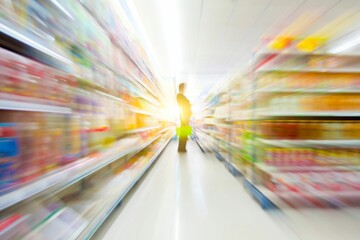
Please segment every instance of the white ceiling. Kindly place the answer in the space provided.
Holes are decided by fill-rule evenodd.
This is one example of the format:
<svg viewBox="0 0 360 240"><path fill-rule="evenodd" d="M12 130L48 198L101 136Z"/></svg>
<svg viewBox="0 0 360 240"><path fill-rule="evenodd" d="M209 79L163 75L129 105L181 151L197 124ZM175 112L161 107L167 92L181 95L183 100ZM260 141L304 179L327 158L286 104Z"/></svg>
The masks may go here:
<svg viewBox="0 0 360 240"><path fill-rule="evenodd" d="M166 79L168 86L174 86L174 79L178 82L188 82L188 93L193 100L199 96L201 92L205 92L217 82L225 78L230 72L247 65L250 60L255 49L260 46L261 40L267 37L272 37L282 34L290 34L301 37L313 34L335 21L328 29L324 29L320 34L329 33L335 39L360 27L360 0L129 0L134 5L143 28L143 33L147 42L147 47L151 48L150 57L155 64L162 79ZM341 30L332 32L337 27Z"/></svg>

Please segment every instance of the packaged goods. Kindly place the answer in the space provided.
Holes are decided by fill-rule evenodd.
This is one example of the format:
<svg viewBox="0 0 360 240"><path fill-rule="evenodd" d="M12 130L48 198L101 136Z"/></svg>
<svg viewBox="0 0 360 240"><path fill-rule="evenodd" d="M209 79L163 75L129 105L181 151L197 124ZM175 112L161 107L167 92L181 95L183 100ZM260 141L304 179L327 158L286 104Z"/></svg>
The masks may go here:
<svg viewBox="0 0 360 240"><path fill-rule="evenodd" d="M15 185L18 180L19 162L20 152L19 141L17 132L16 125L12 123L0 123L0 173L1 171L0 178L0 192L6 191L10 188Z"/></svg>

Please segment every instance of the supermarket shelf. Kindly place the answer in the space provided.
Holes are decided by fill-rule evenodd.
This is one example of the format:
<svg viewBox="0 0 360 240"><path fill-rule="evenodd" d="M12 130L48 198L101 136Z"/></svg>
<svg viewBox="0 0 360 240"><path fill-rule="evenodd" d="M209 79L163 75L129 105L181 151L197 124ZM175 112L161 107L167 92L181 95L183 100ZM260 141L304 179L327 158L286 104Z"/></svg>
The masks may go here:
<svg viewBox="0 0 360 240"><path fill-rule="evenodd" d="M154 99L148 96L142 95L141 97L150 103L157 107L161 106L160 105L159 102L158 102Z"/></svg>
<svg viewBox="0 0 360 240"><path fill-rule="evenodd" d="M243 147L239 145L231 142L229 142L229 145L233 148L238 149L236 150L241 150L242 148Z"/></svg>
<svg viewBox="0 0 360 240"><path fill-rule="evenodd" d="M216 142L215 144L216 139L212 136L208 135L209 134L203 133L195 132L196 137L195 139L200 146L203 150L207 150L211 151L216 148L213 147L216 146ZM202 138L206 138L206 144L201 141Z"/></svg>
<svg viewBox="0 0 360 240"><path fill-rule="evenodd" d="M112 93L109 93L109 91L103 87L96 85L95 84L88 81L80 80L79 82L84 85L91 86L92 89L95 89L96 92L102 95L117 101L122 103L126 105L132 109L139 110L137 111L142 111L142 110L133 105L132 105L128 103L124 100L117 96L112 95ZM144 95L141 95L141 98L145 99L148 102L157 107L160 105L153 100ZM128 80L131 82L128 78L127 80ZM117 74L116 72L115 74Z"/></svg>
<svg viewBox="0 0 360 240"><path fill-rule="evenodd" d="M141 114L146 115L153 116L157 116L157 114L155 113L151 113L147 111L134 107L130 107L130 109L132 112Z"/></svg>
<svg viewBox="0 0 360 240"><path fill-rule="evenodd" d="M353 170L357 171L360 170L359 166L308 166L270 166L263 163L255 163L255 166L259 169L263 171L268 173L287 172L305 171L320 172L324 171L324 172L328 171L341 170Z"/></svg>
<svg viewBox="0 0 360 240"><path fill-rule="evenodd" d="M226 152L231 152L231 149L228 144L224 141L222 142L225 142L226 146L222 145L218 145L218 149L220 149Z"/></svg>
<svg viewBox="0 0 360 240"><path fill-rule="evenodd" d="M90 157L86 157L77 161L73 164L64 167L58 170L53 171L41 178L5 194L0 197L0 210L3 210L21 202L37 196L47 191L55 192L77 182L116 160L130 153L142 150L161 136L160 134L140 145L130 147L125 150L118 152L121 142L121 140L112 148L101 153L101 156Z"/></svg>
<svg viewBox="0 0 360 240"><path fill-rule="evenodd" d="M2 47L9 50L29 58L58 69L72 74L73 69L71 67L72 62L68 59L66 55L58 50L55 45L51 45L35 35L28 31L23 30L17 25L1 17L0 22L0 47Z"/></svg>
<svg viewBox="0 0 360 240"><path fill-rule="evenodd" d="M136 86L136 87L141 88L141 87L145 88L148 92L154 96L153 93L149 92L151 90L143 82L139 80L135 80L130 77L128 77L114 69L113 68L113 67L105 63L98 59L94 59L96 63L105 67L119 77L125 80L127 80ZM142 95L141 97L150 103L156 106L159 106L159 104L153 99L152 98L145 95Z"/></svg>
<svg viewBox="0 0 360 240"><path fill-rule="evenodd" d="M323 94L342 93L360 93L360 89L316 89L305 88L303 89L259 89L254 92L261 93L275 93L273 94L282 93L312 93Z"/></svg>
<svg viewBox="0 0 360 240"><path fill-rule="evenodd" d="M55 46L51 46L49 45L41 39L34 35L21 29L16 25L4 19L0 19L0 47L7 49L34 60L69 73L72 73L71 62L65 55L61 53L57 50ZM122 78L126 79L131 82L135 84L139 84L149 91L151 91L143 82L139 80L135 81L121 74L116 71L111 67L98 59L93 59L96 63L104 66ZM141 96L146 100L158 107L158 103L154 100L146 96ZM152 94L155 98L157 96L152 93Z"/></svg>
<svg viewBox="0 0 360 240"><path fill-rule="evenodd" d="M308 146L334 146L346 148L359 148L360 146L360 140L279 140L275 140L263 139L259 138L258 141L265 144L282 147L295 146L293 145Z"/></svg>
<svg viewBox="0 0 360 240"><path fill-rule="evenodd" d="M198 128L194 130L196 132L206 136L207 137L211 138L215 140L226 141L221 138L217 136L212 135L210 134L215 134L218 132L212 131L205 131L204 129L200 129Z"/></svg>
<svg viewBox="0 0 360 240"><path fill-rule="evenodd" d="M205 147L201 145L203 144L201 144L199 139L197 138L199 137L195 137L194 139L197 144L202 152L205 153L208 149Z"/></svg>
<svg viewBox="0 0 360 240"><path fill-rule="evenodd" d="M302 201L310 205L321 206L325 206L333 208L340 208L348 214L353 216L351 217L359 218L359 215L348 210L351 206L344 201L344 199L355 199L360 200L360 191L320 191L313 189L309 188L308 191L296 192L291 191L284 193L278 193L284 200L288 198L295 199Z"/></svg>
<svg viewBox="0 0 360 240"><path fill-rule="evenodd" d="M135 176L130 182L127 186L124 186L124 189L114 201L106 207L99 212L96 219L93 220L90 224L82 233L77 239L90 239L96 231L107 218L116 207L122 200L131 189L138 181L150 167L158 157L168 144L170 142L171 138L169 138L159 150L154 154L150 160Z"/></svg>
<svg viewBox="0 0 360 240"><path fill-rule="evenodd" d="M202 129L200 130L208 134L217 134L218 132L214 130L204 129Z"/></svg>
<svg viewBox="0 0 360 240"><path fill-rule="evenodd" d="M200 118L214 118L214 115L209 113L210 114L196 115L195 115L197 119Z"/></svg>
<svg viewBox="0 0 360 240"><path fill-rule="evenodd" d="M239 176L243 176L243 174L241 170L233 163L223 156L221 153L217 152L216 151L216 156L220 161L224 161L224 162L226 166L229 170L235 177Z"/></svg>
<svg viewBox="0 0 360 240"><path fill-rule="evenodd" d="M231 162L220 154L221 153L217 152L216 155L217 158L225 163L230 172L236 177L240 176L245 187L256 201L258 202L263 209L268 210L274 209L278 209L281 207L287 206L287 204L282 201L276 194L272 192L268 189L266 187L255 184L253 182L250 178L246 177L240 169L235 164Z"/></svg>
<svg viewBox="0 0 360 240"><path fill-rule="evenodd" d="M215 125L216 127L225 128L230 128L234 127L230 124L219 124L215 123L211 125Z"/></svg>
<svg viewBox="0 0 360 240"><path fill-rule="evenodd" d="M264 48L264 49L258 52L257 53L258 59L260 59L270 55L274 55L275 54L284 57L303 57L310 56L337 57L359 57L360 59L360 55L357 53L340 53L342 54L336 53L326 52L326 50L319 49L312 52L311 53L298 51L297 49L293 48L286 49L281 51L271 50L267 48Z"/></svg>
<svg viewBox="0 0 360 240"><path fill-rule="evenodd" d="M68 114L72 113L72 109L71 108L52 105L49 105L37 103L24 102L8 100L0 100L0 109L3 110L8 110L25 111L44 112L55 113L59 113Z"/></svg>
<svg viewBox="0 0 360 240"><path fill-rule="evenodd" d="M236 101L235 99L235 102L230 104L230 107L239 107L246 106L252 104L253 100L251 95L249 95L248 98L244 99L241 99L241 101Z"/></svg>
<svg viewBox="0 0 360 240"><path fill-rule="evenodd" d="M242 114L240 115L238 114L239 112L233 112L233 115L227 120L230 121L235 121L252 120L253 118L253 112L255 111L251 110L245 110L241 111Z"/></svg>
<svg viewBox="0 0 360 240"><path fill-rule="evenodd" d="M70 209L66 207L63 207L57 211L53 214L47 218L45 222L38 226L29 233L25 238L26 239L36 239L36 235L40 232L47 228L52 222L59 218L61 218L61 215L66 215L66 212L71 210ZM70 236L66 236L67 238L65 239L70 240L75 240L86 227L86 223L79 223L81 224L76 224L77 226L76 231L73 232ZM61 231L64 231L64 229L59 229L58 235L59 234L61 237ZM74 224L74 223L75 222L71 223Z"/></svg>
<svg viewBox="0 0 360 240"><path fill-rule="evenodd" d="M296 57L306 57L310 56L327 57L342 57L340 58L349 57L359 57L360 59L360 54L348 54L350 53L342 54L332 53L324 51L317 51L309 53L301 52L297 50L293 49L289 49L281 51L272 51L267 49L265 50L259 51L255 60L254 63L257 64L261 62L266 61L265 63L269 63L275 59L282 58L286 61L286 59L290 59Z"/></svg>
<svg viewBox="0 0 360 240"><path fill-rule="evenodd" d="M267 210L276 209L280 209L281 206L286 206L286 204L282 202L278 196L265 187L252 183L249 179L245 178L243 178L243 182L244 186L249 192L254 199L258 202L263 209Z"/></svg>
<svg viewBox="0 0 360 240"><path fill-rule="evenodd" d="M165 128L160 131L159 134L162 133L166 132L167 131L172 129L172 130L174 133L175 135L175 126L169 126Z"/></svg>
<svg viewBox="0 0 360 240"><path fill-rule="evenodd" d="M308 204L314 204L313 198L315 197L323 203L315 203L316 204L326 204L333 207L350 207L342 200L348 198L356 199L360 199L360 195L359 191L319 191L310 187L305 191L288 191L283 193L279 193L279 197L268 189L263 186L259 186L261 192L265 192L267 196L275 195L271 199L276 199L275 196L279 198L288 199L288 198L301 200L306 202L309 200ZM322 167L316 166L303 167L299 166L297 167L287 166L279 167L267 166L261 163L257 163L255 166L259 169L270 174L274 176L282 171L287 172L299 171L301 172L305 171L318 172L324 171L325 172L340 170L356 170L351 167L339 166L326 166ZM359 170L359 167L356 168ZM288 204L291 205L291 203Z"/></svg>
<svg viewBox="0 0 360 240"><path fill-rule="evenodd" d="M124 54L125 52L129 59L129 60L133 62L138 68L150 81L156 88L158 86L153 82L151 78L149 78L147 73L141 67L129 51L127 51L127 47L126 46L122 46L117 42L113 42L115 43L124 50ZM101 20L99 20L97 16L91 10L88 6L81 1L79 1L79 2L84 8L92 17L101 28L111 36L113 34L112 33L108 31L107 27L105 26L104 25ZM156 98L157 96L150 88L139 79L135 78L136 83L141 85L142 86L150 93ZM107 67L111 70L115 72L123 78L128 79L129 81L134 83L134 80L130 79L119 73L117 73L117 71L108 66Z"/></svg>
<svg viewBox="0 0 360 240"><path fill-rule="evenodd" d="M144 83L141 79L135 78L136 81L147 90L150 94L156 98L157 98L157 94ZM132 60L132 58L127 52L128 57L129 55L130 60ZM150 82L155 86L156 86L151 79ZM137 63L134 62L136 66L137 65L138 67ZM140 67L139 69L141 70Z"/></svg>
<svg viewBox="0 0 360 240"><path fill-rule="evenodd" d="M160 128L162 126L153 126L149 127L145 127L132 130L125 131L124 134L132 134L137 133L144 132Z"/></svg>
<svg viewBox="0 0 360 240"><path fill-rule="evenodd" d="M288 111L280 112L277 109L277 112L268 110L258 110L255 112L257 117L360 117L360 111L331 111L311 112L292 112Z"/></svg>
<svg viewBox="0 0 360 240"><path fill-rule="evenodd" d="M205 129L202 127L194 127L194 130L199 131L200 131L207 134L212 134L210 133L216 134L217 132L213 130Z"/></svg>
<svg viewBox="0 0 360 240"><path fill-rule="evenodd" d="M287 72L292 73L292 72L307 73L347 73L360 74L360 69L358 68L311 68L304 67L302 68L283 68L279 67L281 68L269 68L257 69L256 72L258 73L277 72L283 72L283 73Z"/></svg>
<svg viewBox="0 0 360 240"><path fill-rule="evenodd" d="M126 104L126 102L122 99L118 97L111 94L106 93L106 92L101 90L99 91L100 90L96 90L94 91L102 95L110 98L119 102Z"/></svg>
<svg viewBox="0 0 360 240"><path fill-rule="evenodd" d="M237 116L239 117L233 117L226 120L229 121L234 122L239 121L247 121L254 120L253 117L249 116L247 117L243 117Z"/></svg>
<svg viewBox="0 0 360 240"><path fill-rule="evenodd" d="M261 206L262 208L267 209L275 209L285 205L279 198L279 197L268 189L262 186L253 183L253 181L245 175L243 173L236 165L225 158L219 153L217 153L216 156L217 158L221 158L221 160L225 161L227 167L234 176L238 176L242 177L242 181L244 185L244 186Z"/></svg>

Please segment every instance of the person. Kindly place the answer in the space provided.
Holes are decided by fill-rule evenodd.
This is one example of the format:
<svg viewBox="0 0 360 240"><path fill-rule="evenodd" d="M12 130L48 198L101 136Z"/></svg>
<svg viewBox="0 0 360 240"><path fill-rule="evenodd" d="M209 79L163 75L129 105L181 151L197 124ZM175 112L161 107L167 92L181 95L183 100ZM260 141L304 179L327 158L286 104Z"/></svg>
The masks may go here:
<svg viewBox="0 0 360 240"><path fill-rule="evenodd" d="M190 118L192 114L190 101L186 98L184 94L185 89L185 85L186 84L182 83L179 86L179 92L177 95L177 101L180 111L180 120L181 124L180 126L182 129L189 126ZM179 139L178 152L186 152L186 144L188 136L181 136L181 134L180 133Z"/></svg>

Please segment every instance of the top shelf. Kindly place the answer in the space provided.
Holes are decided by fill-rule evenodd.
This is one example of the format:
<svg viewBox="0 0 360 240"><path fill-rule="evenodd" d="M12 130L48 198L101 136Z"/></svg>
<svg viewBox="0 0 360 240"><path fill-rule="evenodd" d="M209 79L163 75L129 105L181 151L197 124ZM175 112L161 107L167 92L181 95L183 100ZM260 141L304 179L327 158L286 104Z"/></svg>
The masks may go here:
<svg viewBox="0 0 360 240"><path fill-rule="evenodd" d="M266 50L262 51L259 51L256 55L255 62L256 62L260 61L270 56L278 56L297 57L306 57L310 56L327 57L356 57L360 58L360 54L348 54L350 53L345 54L341 54L326 52L313 52L309 53L296 51L295 50L281 51L277 51Z"/></svg>
<svg viewBox="0 0 360 240"><path fill-rule="evenodd" d="M360 73L360 55L340 55L328 53L309 53L287 52L267 52L258 54L254 61L254 67L255 71L260 72L278 71L285 72L303 72L326 73Z"/></svg>
<svg viewBox="0 0 360 240"><path fill-rule="evenodd" d="M268 67L270 68L266 68L255 70L259 73L274 72L294 72L313 73L347 73L360 74L360 67L358 68L342 68L344 69L338 68L309 68L305 67L301 68L289 68L283 67L285 68L279 67L280 68L274 67Z"/></svg>
<svg viewBox="0 0 360 240"><path fill-rule="evenodd" d="M360 144L360 140L345 140L347 139L339 140L302 140L292 139L286 140L278 139L272 140L274 139L263 139L259 138L258 141L264 144L276 146L281 147L302 146L335 146L343 148L359 148Z"/></svg>
<svg viewBox="0 0 360 240"><path fill-rule="evenodd" d="M0 47L7 49L11 51L22 55L47 65L63 71L69 73L73 72L71 65L72 63L63 52L62 52L54 45L47 42L36 36L30 32L21 29L20 27L13 23L4 19L0 18Z"/></svg>
<svg viewBox="0 0 360 240"><path fill-rule="evenodd" d="M57 69L68 73L73 74L73 63L64 52L63 52L52 42L45 41L28 30L23 29L17 24L2 18L0 18L0 47L11 51L36 61ZM91 59L97 64L102 65L122 78L125 79L139 87L144 89L149 93L149 97L144 95L143 98L155 106L159 106L157 100L157 95L144 83L140 79L127 77L122 74L108 65L95 57Z"/></svg>
<svg viewBox="0 0 360 240"><path fill-rule="evenodd" d="M134 52L133 54L126 45L127 44L120 41L113 41L113 43L122 49L129 59L142 73L152 84L158 91L159 89L158 93L162 93L158 86L153 80L151 72L149 68L145 62L143 61L139 61L140 57L134 56ZM96 22L102 29L102 30L106 32L111 36L113 35L112 33L105 24L101 21L97 15L92 9L82 2L80 0L80 3L83 7ZM159 96L151 89L140 79L135 78L136 82L142 86L151 94L156 98ZM136 52L135 55L139 55Z"/></svg>

